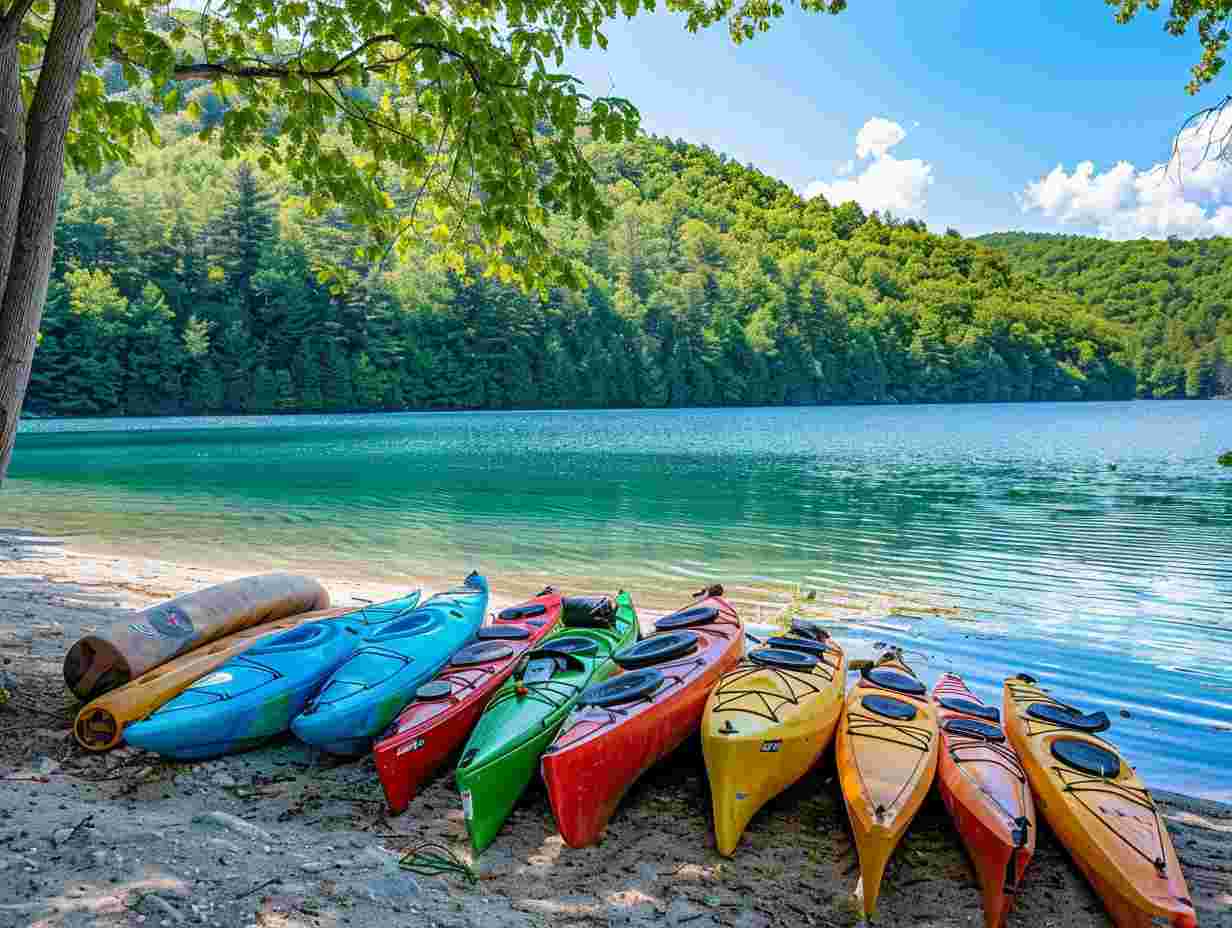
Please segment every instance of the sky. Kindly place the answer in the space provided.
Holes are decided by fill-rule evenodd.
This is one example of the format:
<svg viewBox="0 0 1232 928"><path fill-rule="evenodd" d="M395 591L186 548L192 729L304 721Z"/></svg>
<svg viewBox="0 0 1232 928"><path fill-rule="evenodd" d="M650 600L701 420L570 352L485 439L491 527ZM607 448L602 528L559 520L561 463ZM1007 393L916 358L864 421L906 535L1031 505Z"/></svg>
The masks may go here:
<svg viewBox="0 0 1232 928"><path fill-rule="evenodd" d="M1184 169L1165 171L1175 134L1188 115L1232 91L1232 76L1193 98L1184 89L1198 52L1197 37L1173 38L1164 33L1162 14L1145 12L1129 25L1117 25L1103 0L1041 0L1015 4L952 0L931 3L854 0L838 17L790 10L770 31L736 47L722 25L690 36L680 17L662 12L607 23L608 49L573 52L563 69L583 79L589 93L625 96L639 106L645 131L708 145L788 183L807 197L821 192L833 203L855 198L864 207L922 219L936 232L952 226L967 236L1012 229L1101 235L1110 238L1189 238L1232 233L1232 165L1201 163L1201 139L1193 132L1183 140Z"/></svg>

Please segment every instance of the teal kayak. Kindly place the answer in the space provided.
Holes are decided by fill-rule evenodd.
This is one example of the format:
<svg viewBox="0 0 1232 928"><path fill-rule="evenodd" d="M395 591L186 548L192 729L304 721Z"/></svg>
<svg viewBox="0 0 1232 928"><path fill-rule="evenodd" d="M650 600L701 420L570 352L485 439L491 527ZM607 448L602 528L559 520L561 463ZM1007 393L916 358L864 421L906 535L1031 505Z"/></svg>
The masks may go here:
<svg viewBox="0 0 1232 928"><path fill-rule="evenodd" d="M515 803L538 769L540 757L587 685L604 680L618 669L611 655L639 638L638 621L630 595L622 591L613 603L609 597L564 598L561 625L523 656L510 679L494 694L464 748L456 774L467 828L476 851L483 851L493 841Z"/></svg>
<svg viewBox="0 0 1232 928"><path fill-rule="evenodd" d="M365 753L414 695L417 688L434 676L453 654L472 639L484 620L488 599L488 584L484 577L472 572L460 587L440 593L366 637L290 724L293 732L302 740L333 754L353 756Z"/></svg>
<svg viewBox="0 0 1232 928"><path fill-rule="evenodd" d="M334 618L304 624L272 636L217 667L147 716L125 728L125 740L133 746L179 760L203 759L250 749L289 729L292 720L331 675L373 633L415 609L421 599L419 590L404 597L368 607Z"/></svg>

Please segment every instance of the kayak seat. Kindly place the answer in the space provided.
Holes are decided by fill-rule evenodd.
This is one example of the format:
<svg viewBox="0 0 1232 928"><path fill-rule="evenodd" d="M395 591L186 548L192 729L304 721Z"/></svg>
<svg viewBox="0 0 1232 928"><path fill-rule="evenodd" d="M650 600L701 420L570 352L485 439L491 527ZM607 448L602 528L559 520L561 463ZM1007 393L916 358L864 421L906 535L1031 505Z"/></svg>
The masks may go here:
<svg viewBox="0 0 1232 928"><path fill-rule="evenodd" d="M670 631L713 622L719 616L719 611L716 607L702 606L682 610L662 617L655 622L656 631Z"/></svg>
<svg viewBox="0 0 1232 928"><path fill-rule="evenodd" d="M498 625L482 626L477 632L476 637L482 641L513 640L523 640L530 637L530 630L517 626L502 627Z"/></svg>
<svg viewBox="0 0 1232 928"><path fill-rule="evenodd" d="M286 631L274 636L266 642L254 646L248 649L246 653L251 656L276 654L313 647L336 636L339 631L338 626L328 623L312 623Z"/></svg>
<svg viewBox="0 0 1232 928"><path fill-rule="evenodd" d="M1005 741L1006 737L1001 728L975 719L963 718L951 718L946 720L942 727L948 733L964 737L970 737L994 743L1000 743Z"/></svg>
<svg viewBox="0 0 1232 928"><path fill-rule="evenodd" d="M1088 741L1076 738L1059 738L1053 741L1050 749L1053 756L1067 766L1089 775L1110 778L1115 777L1120 773L1121 761L1116 754L1101 746Z"/></svg>
<svg viewBox="0 0 1232 928"><path fill-rule="evenodd" d="M634 669L683 657L697 650L699 643L698 634L688 631L679 631L655 634L617 652L612 658L623 669Z"/></svg>
<svg viewBox="0 0 1232 928"><path fill-rule="evenodd" d="M480 641L467 646L461 649L454 654L450 661L451 666L461 667L478 665L509 658L515 653L512 647L505 643L497 641Z"/></svg>
<svg viewBox="0 0 1232 928"><path fill-rule="evenodd" d="M824 655L829 650L828 646L820 641L793 637L773 637L766 639L765 643L769 647L800 651L818 656Z"/></svg>
<svg viewBox="0 0 1232 928"><path fill-rule="evenodd" d="M819 641L824 641L830 637L829 633L814 622L798 618L791 621L790 631L793 636Z"/></svg>
<svg viewBox="0 0 1232 928"><path fill-rule="evenodd" d="M938 704L944 709L969 715L991 722L1000 722L1000 713L998 709L966 698L944 696L938 698Z"/></svg>
<svg viewBox="0 0 1232 928"><path fill-rule="evenodd" d="M757 664L783 669L809 671L820 663L820 659L815 655L796 650L789 650L780 648L764 647L749 652L747 656L749 660Z"/></svg>
<svg viewBox="0 0 1232 928"><path fill-rule="evenodd" d="M567 597L562 600L562 624L567 627L608 629L615 623L616 609L614 601L609 596L586 596L584 597Z"/></svg>
<svg viewBox="0 0 1232 928"><path fill-rule="evenodd" d="M868 694L862 698L861 703L864 708L873 713L897 721L908 721L914 719L918 713L915 706L896 698L875 694Z"/></svg>
<svg viewBox="0 0 1232 928"><path fill-rule="evenodd" d="M1089 714L1083 714L1071 708L1049 703L1032 703L1027 707L1026 714L1035 719L1073 730L1088 733L1096 733L1108 729L1111 723L1106 713L1101 711Z"/></svg>
<svg viewBox="0 0 1232 928"><path fill-rule="evenodd" d="M421 609L391 621L379 630L368 637L368 643L379 642L408 635L421 633L434 623L434 612L430 609Z"/></svg>
<svg viewBox="0 0 1232 928"><path fill-rule="evenodd" d="M547 608L541 603L532 603L510 607L503 610L498 614L498 619L502 621L516 621L544 614Z"/></svg>
<svg viewBox="0 0 1232 928"><path fill-rule="evenodd" d="M576 704L580 706L609 707L644 700L653 694L660 686L665 678L660 672L651 668L643 668L615 676L601 683L590 686L581 693Z"/></svg>
<svg viewBox="0 0 1232 928"><path fill-rule="evenodd" d="M861 669L861 676L866 680L880 687L911 696L922 696L927 692L924 684L916 678L908 674L886 667L874 667Z"/></svg>
<svg viewBox="0 0 1232 928"><path fill-rule="evenodd" d="M415 696L416 700L423 701L434 701L448 698L451 694L452 690L452 686L449 682L442 680L435 680L421 685L416 691Z"/></svg>

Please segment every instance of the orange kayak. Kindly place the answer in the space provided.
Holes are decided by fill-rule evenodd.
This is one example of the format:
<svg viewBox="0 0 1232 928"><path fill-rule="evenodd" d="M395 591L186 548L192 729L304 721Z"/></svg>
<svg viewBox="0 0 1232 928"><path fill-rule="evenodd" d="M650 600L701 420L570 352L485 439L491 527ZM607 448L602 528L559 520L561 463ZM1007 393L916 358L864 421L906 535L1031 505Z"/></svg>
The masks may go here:
<svg viewBox="0 0 1232 928"><path fill-rule="evenodd" d="M861 680L852 688L840 720L836 743L836 762L843 795L858 852L861 874L857 889L867 918L873 917L884 873L890 856L925 799L933 781L938 761L938 723L924 685L896 652L887 652L875 666L861 671Z"/></svg>
<svg viewBox="0 0 1232 928"><path fill-rule="evenodd" d="M1197 921L1184 876L1166 827L1146 787L1113 745L1099 735L1111 725L1105 713L1086 714L1053 698L1031 678L1023 674L1005 680L1003 692L1006 734L1021 758L1044 817L1096 891L1118 928L1195 928Z"/></svg>
<svg viewBox="0 0 1232 928"><path fill-rule="evenodd" d="M938 788L974 865L983 896L985 928L1003 928L1009 911L1035 847L1035 811L1023 765L999 725L1000 713L971 694L960 676L946 673L935 686L931 697L938 719L941 742L938 769Z"/></svg>

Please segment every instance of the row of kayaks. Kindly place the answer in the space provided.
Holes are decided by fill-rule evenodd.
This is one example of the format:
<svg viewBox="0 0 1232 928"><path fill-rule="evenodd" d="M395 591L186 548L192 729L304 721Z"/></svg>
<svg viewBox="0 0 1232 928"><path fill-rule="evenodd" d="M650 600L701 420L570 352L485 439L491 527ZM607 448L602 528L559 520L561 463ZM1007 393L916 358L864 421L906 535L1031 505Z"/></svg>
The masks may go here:
<svg viewBox="0 0 1232 928"><path fill-rule="evenodd" d="M389 807L401 813L428 779L456 756L456 779L470 840L479 852L494 840L518 798L539 773L564 842L578 848L599 842L624 793L645 771L699 731L711 792L716 845L721 854L734 855L746 826L766 802L809 773L831 744L861 866L857 889L866 915L873 915L888 860L935 782L975 866L988 926L1001 926L1024 881L1035 843L1037 806L1122 928L1197 925L1180 866L1160 814L1133 770L1101 734L1110 724L1103 713L1087 715L1054 699L1025 674L1005 681L1002 711L984 704L953 674L945 674L930 693L898 651L888 651L848 688L849 663L842 647L813 623L798 621L783 635L760 640L749 634L719 586L702 590L687 607L656 621L654 634L642 638L631 596L564 597L550 589L483 622L489 596L485 579L474 573L457 587L421 601L419 594L341 614L336 611L282 622L283 627L190 653L85 707L78 719L78 740L120 740L173 758L198 759L250 748L286 731L333 754L356 755L371 749Z"/></svg>

